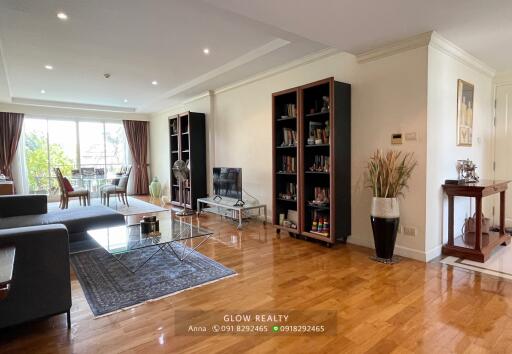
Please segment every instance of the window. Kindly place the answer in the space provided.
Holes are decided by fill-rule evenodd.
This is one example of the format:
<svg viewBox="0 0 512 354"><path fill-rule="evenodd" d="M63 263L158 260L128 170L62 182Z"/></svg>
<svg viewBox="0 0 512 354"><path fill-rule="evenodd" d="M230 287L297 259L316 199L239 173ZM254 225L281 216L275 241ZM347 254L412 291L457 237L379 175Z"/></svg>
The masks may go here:
<svg viewBox="0 0 512 354"><path fill-rule="evenodd" d="M128 156L127 144L123 126L121 122L70 120L64 120L27 117L24 122L25 155L30 193L47 193L51 199L55 199L59 194L58 185L53 172L54 167L60 168L64 176L71 176L73 169L79 169L83 167L92 167L98 169L104 169L105 173L120 171L121 166L127 164Z"/></svg>

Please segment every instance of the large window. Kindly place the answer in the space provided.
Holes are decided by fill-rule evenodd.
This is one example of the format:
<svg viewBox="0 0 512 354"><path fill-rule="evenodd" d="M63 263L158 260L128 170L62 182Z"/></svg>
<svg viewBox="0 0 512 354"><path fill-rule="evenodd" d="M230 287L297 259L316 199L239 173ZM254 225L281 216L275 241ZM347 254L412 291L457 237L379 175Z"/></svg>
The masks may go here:
<svg viewBox="0 0 512 354"><path fill-rule="evenodd" d="M53 197L59 193L57 182L52 169L59 166L64 176L70 176L73 169L79 169L83 167L91 167L99 169L104 169L105 173L118 171L122 165L127 164L127 144L123 126L121 122L66 120L35 118L27 117L24 122L25 157L28 175L29 189L30 193L46 193Z"/></svg>

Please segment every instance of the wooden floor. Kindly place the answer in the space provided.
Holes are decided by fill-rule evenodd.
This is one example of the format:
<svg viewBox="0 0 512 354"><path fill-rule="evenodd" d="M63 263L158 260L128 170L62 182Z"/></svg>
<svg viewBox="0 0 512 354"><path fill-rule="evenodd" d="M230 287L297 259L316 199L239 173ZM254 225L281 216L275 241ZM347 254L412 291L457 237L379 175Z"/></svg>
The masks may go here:
<svg viewBox="0 0 512 354"><path fill-rule="evenodd" d="M72 329L67 331L65 315L0 331L0 353L115 353L119 352L142 353L239 353L244 352L325 353L387 353L512 352L512 282L435 263L426 264L406 259L392 267L369 260L370 250L350 245L338 245L330 249L318 244L295 239L282 234L280 240L272 227L253 222L240 231L232 224L214 216L200 216L199 223L215 231L214 239L203 246L200 252L237 271L236 276L105 317L94 319L76 277L72 273ZM337 335L299 336L179 336L174 336L174 310L198 310L210 311L289 310L337 310Z"/></svg>

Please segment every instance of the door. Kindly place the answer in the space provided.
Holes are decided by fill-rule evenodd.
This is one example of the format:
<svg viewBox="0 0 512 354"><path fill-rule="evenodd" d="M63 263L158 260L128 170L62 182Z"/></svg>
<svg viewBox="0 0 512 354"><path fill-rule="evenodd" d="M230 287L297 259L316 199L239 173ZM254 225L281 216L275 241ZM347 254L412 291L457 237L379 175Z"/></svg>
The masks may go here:
<svg viewBox="0 0 512 354"><path fill-rule="evenodd" d="M500 180L505 179L512 180L512 85L498 86L496 90L496 115L495 138L495 159L495 179ZM506 226L512 226L512 182L506 193L506 199L508 206L506 209ZM499 199L494 197L495 203L495 211L493 220L495 224L499 221Z"/></svg>

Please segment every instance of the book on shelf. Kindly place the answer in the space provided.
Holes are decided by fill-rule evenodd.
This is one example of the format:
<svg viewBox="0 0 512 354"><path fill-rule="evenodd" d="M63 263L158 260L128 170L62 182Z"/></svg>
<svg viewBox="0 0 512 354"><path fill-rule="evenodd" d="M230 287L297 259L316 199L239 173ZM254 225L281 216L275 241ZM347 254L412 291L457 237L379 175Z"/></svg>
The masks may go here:
<svg viewBox="0 0 512 354"><path fill-rule="evenodd" d="M330 169L329 162L329 156L323 155L315 155L314 158L314 163L309 167L309 171L314 172L329 172L329 167Z"/></svg>
<svg viewBox="0 0 512 354"><path fill-rule="evenodd" d="M297 142L297 135L295 130L288 128L283 128L283 141L281 145L282 146L296 146Z"/></svg>
<svg viewBox="0 0 512 354"><path fill-rule="evenodd" d="M296 117L297 115L296 105L294 104L286 104L284 107L285 116L284 114L281 118L289 118Z"/></svg>
<svg viewBox="0 0 512 354"><path fill-rule="evenodd" d="M282 156L282 168L280 172L292 173L296 173L296 158L292 156Z"/></svg>
<svg viewBox="0 0 512 354"><path fill-rule="evenodd" d="M296 183L292 182L289 183L287 183L286 186L285 192L280 192L279 194L279 198L281 199L297 201L297 192Z"/></svg>

